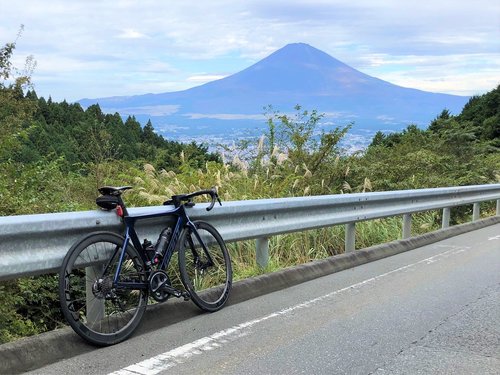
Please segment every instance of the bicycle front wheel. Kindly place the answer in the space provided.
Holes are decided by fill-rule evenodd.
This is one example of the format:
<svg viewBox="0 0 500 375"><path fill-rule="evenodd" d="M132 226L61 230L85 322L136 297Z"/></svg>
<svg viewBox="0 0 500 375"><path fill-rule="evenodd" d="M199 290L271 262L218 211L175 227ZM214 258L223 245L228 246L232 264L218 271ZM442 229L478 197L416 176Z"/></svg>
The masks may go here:
<svg viewBox="0 0 500 375"><path fill-rule="evenodd" d="M113 281L116 270L120 262L124 240L121 236L108 232L99 232L88 235L73 246L64 259L59 276L59 293L62 312L67 321L77 334L93 344L102 346L115 344L124 340L129 337L138 325L146 308L148 296L146 269L142 259L133 246L128 245L123 256L119 281L124 284L119 287L115 286Z"/></svg>
<svg viewBox="0 0 500 375"><path fill-rule="evenodd" d="M222 238L216 229L208 223L202 221L198 221L194 223L196 230L188 227L184 230L180 238L179 257L179 264L181 279L193 302L200 308L206 311L213 312L221 309L228 299L232 283L232 271L229 253Z"/></svg>

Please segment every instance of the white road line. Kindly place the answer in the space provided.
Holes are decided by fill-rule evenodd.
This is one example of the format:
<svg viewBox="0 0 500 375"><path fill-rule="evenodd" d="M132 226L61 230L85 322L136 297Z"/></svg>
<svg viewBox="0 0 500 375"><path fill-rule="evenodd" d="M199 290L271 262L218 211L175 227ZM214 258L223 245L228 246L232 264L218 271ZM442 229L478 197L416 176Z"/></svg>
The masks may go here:
<svg viewBox="0 0 500 375"><path fill-rule="evenodd" d="M256 319L248 321L205 337L142 361L126 367L111 373L108 375L133 375L141 374L146 375L153 374L157 374L184 362L193 356L202 354L205 352L217 349L228 343L248 334L248 330L252 327L258 324L274 318L289 314L297 310L309 307L346 291L359 288L395 273L404 271L420 264L429 264L446 258L451 255L458 254L469 248L455 248L422 260L396 269L324 295L296 305L277 311Z"/></svg>

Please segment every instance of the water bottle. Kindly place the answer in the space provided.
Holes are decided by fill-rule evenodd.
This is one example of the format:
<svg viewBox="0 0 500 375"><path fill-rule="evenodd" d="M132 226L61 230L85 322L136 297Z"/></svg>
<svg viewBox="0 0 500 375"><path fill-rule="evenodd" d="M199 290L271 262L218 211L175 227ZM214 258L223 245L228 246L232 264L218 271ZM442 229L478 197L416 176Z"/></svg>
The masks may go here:
<svg viewBox="0 0 500 375"><path fill-rule="evenodd" d="M163 255L165 251L169 241L171 234L172 230L169 226L161 232L157 242L155 246L155 253L154 262L155 264L159 263L160 259Z"/></svg>

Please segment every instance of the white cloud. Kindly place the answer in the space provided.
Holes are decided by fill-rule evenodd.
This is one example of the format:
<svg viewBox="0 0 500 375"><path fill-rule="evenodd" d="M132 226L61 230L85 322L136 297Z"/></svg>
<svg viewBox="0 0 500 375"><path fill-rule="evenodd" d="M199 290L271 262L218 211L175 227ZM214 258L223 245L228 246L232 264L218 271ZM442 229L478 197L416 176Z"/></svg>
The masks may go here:
<svg viewBox="0 0 500 375"><path fill-rule="evenodd" d="M51 1L49 6L34 0L2 4L0 16L0 43L14 41L19 25L25 24L25 30L17 45L16 60L22 62L27 55L33 55L39 64L33 78L40 95L72 99L180 90L240 71L284 45L293 42L306 42L363 72L397 84L433 91L468 94L488 91L495 87L500 76L500 40L498 26L500 19L500 2L488 0L441 0L437 2L412 2L396 0L361 0L349 3L342 0L252 0L241 2L229 0L161 2L151 0L107 2L97 0Z"/></svg>
<svg viewBox="0 0 500 375"><path fill-rule="evenodd" d="M494 88L500 84L500 54L471 53L471 54L430 55L410 56L366 55L366 67L359 70L395 84L405 87L417 88L427 91L449 93L457 95L471 95L480 94L484 92L481 88Z"/></svg>
<svg viewBox="0 0 500 375"><path fill-rule="evenodd" d="M118 36L118 38L127 39L139 39L146 38L148 37L144 34L132 29L125 29L127 30L123 30Z"/></svg>
<svg viewBox="0 0 500 375"><path fill-rule="evenodd" d="M229 120L265 120L265 116L261 114L211 114L191 113L183 115L191 119L208 119Z"/></svg>

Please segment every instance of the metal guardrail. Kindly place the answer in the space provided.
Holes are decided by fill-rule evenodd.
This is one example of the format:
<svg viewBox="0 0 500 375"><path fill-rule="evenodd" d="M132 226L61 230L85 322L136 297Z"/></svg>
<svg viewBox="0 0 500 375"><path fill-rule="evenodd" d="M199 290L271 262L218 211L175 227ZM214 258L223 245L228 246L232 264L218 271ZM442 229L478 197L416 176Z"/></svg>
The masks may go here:
<svg viewBox="0 0 500 375"><path fill-rule="evenodd" d="M321 196L222 202L223 206L207 212L204 204L199 204L189 210L191 219L204 219L215 225L227 242L257 239L257 263L264 267L268 260L268 238L275 235L344 224L346 225L346 251L354 251L355 223L361 221L403 215L403 239L411 236L411 214L430 210L443 209L443 227L449 226L450 208L464 205L473 204L473 220L479 219L479 202L496 201L496 215L500 215L500 184L457 187ZM123 228L121 222L114 212L91 211L0 217L0 280L12 279L17 277L54 272L58 270L66 253L73 243L85 234L99 230L107 230L118 232ZM155 240L165 223L164 219L154 219L143 223L136 228L140 236ZM132 214L151 213L165 210L165 206L153 206L128 209Z"/></svg>

